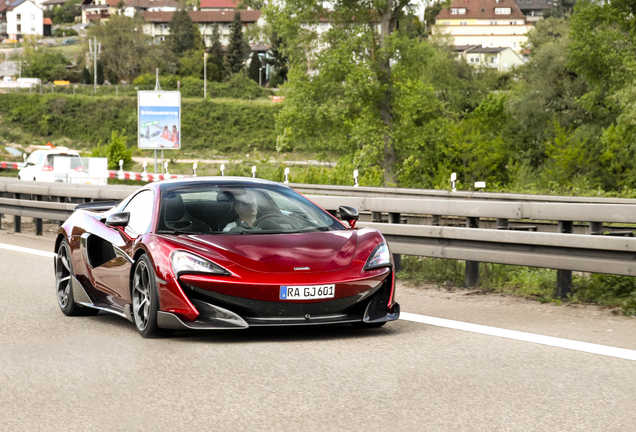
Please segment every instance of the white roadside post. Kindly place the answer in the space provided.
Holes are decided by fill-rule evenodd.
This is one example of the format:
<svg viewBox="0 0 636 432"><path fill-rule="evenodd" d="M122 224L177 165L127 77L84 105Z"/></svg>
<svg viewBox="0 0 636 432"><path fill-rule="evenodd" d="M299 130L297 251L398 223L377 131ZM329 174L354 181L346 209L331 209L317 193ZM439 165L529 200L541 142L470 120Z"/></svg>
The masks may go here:
<svg viewBox="0 0 636 432"><path fill-rule="evenodd" d="M456 192L456 183L457 175L454 171L451 175L450 179L451 183L452 192Z"/></svg>
<svg viewBox="0 0 636 432"><path fill-rule="evenodd" d="M168 167L169 161L165 161L164 164L164 168L166 176L169 176Z"/></svg>
<svg viewBox="0 0 636 432"><path fill-rule="evenodd" d="M122 180L126 179L125 178L124 172L123 170L123 166L124 162L123 160L119 160L119 169L120 167L118 174L118 178Z"/></svg>
<svg viewBox="0 0 636 432"><path fill-rule="evenodd" d="M197 168L198 166L196 162L193 165L193 176L197 177Z"/></svg>
<svg viewBox="0 0 636 432"><path fill-rule="evenodd" d="M359 172L357 169L353 171L354 185L354 187L359 187L358 179L359 173Z"/></svg>
<svg viewBox="0 0 636 432"><path fill-rule="evenodd" d="M284 184L288 184L289 182L289 178L290 168L288 167L286 167L284 171Z"/></svg>
<svg viewBox="0 0 636 432"><path fill-rule="evenodd" d="M221 174L221 176L224 176L225 166L225 164L221 164L220 168Z"/></svg>
<svg viewBox="0 0 636 432"><path fill-rule="evenodd" d="M256 177L256 173L257 169L256 166L252 166L252 177L254 178Z"/></svg>

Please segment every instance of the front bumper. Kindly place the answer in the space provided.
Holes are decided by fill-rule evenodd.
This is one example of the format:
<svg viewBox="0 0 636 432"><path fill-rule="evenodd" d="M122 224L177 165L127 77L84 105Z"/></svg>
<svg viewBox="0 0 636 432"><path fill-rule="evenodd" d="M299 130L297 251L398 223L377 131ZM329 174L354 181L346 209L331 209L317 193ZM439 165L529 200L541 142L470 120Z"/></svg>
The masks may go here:
<svg viewBox="0 0 636 432"><path fill-rule="evenodd" d="M259 326L289 326L352 323L356 322L377 323L398 320L400 313L400 307L398 303L389 304L393 291L393 276L391 271L382 282L368 290L355 295L339 299L310 302L283 302L256 300L228 295L208 290L180 281L182 292L200 313L194 322L184 320L174 313L162 311L158 313L158 324L161 328L199 330L242 329Z"/></svg>

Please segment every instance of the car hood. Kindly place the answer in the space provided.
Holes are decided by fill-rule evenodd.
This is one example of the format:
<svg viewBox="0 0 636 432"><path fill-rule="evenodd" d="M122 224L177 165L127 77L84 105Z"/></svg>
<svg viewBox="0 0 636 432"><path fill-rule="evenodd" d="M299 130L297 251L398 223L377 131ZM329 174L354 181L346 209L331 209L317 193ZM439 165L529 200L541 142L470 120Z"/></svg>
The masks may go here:
<svg viewBox="0 0 636 432"><path fill-rule="evenodd" d="M185 245L194 246L193 252L199 252L202 246L210 249L236 264L254 271L270 273L323 272L340 270L348 266L354 257L357 244L357 233L352 230L339 230L329 232L268 235L264 234L254 235L208 235L178 236L177 240Z"/></svg>

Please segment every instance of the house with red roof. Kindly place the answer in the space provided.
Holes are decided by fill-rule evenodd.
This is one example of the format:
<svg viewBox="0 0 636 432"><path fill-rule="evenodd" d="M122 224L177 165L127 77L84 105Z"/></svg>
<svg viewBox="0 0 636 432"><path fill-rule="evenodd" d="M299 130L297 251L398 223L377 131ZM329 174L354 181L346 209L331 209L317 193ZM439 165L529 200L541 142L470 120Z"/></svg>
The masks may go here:
<svg viewBox="0 0 636 432"><path fill-rule="evenodd" d="M189 15L197 25L206 45L210 46L214 26L218 26L222 45L226 45L229 43L230 27L234 17L235 11L188 11ZM152 37L154 43L159 43L164 40L170 33L169 25L172 17L172 12L152 12L142 12L141 16L149 23L144 26L144 32ZM244 29L250 25L264 25L264 21L259 10L239 10L240 16Z"/></svg>
<svg viewBox="0 0 636 432"><path fill-rule="evenodd" d="M532 27L524 15L513 0L453 0L448 8L443 9L438 15L433 30L434 34L446 34L452 38L452 43L457 46L467 45L480 46L485 48L502 47L508 47L519 53L522 48L523 44L527 42L527 33Z"/></svg>
<svg viewBox="0 0 636 432"><path fill-rule="evenodd" d="M200 11L231 11L235 10L238 4L238 0L200 0Z"/></svg>
<svg viewBox="0 0 636 432"><path fill-rule="evenodd" d="M124 15L132 17L139 12L173 12L180 8L180 4L175 0L125 0L125 5L123 11ZM119 0L83 0L82 5L82 23L87 23L96 20L107 20L111 14L118 13L118 7Z"/></svg>

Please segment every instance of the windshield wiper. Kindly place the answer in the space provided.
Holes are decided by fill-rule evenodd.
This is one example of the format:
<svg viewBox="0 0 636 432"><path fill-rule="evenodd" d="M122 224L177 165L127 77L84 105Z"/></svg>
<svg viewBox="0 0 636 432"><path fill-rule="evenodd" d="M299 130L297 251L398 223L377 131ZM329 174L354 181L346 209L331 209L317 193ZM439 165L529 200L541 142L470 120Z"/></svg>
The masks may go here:
<svg viewBox="0 0 636 432"><path fill-rule="evenodd" d="M196 231L184 230L180 230L176 229L178 230L159 230L158 229L157 234L163 234L184 235L201 235L214 234L214 232L204 232Z"/></svg>

